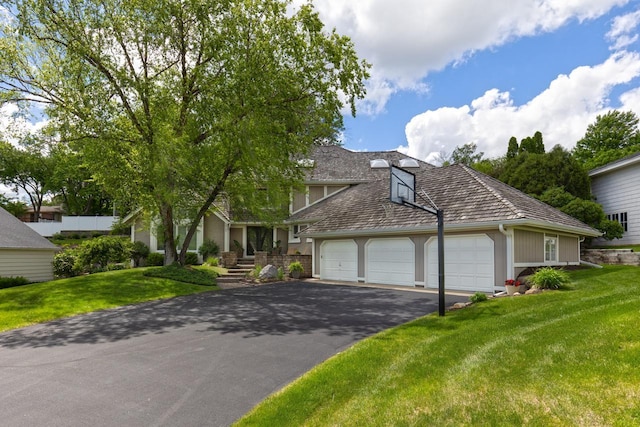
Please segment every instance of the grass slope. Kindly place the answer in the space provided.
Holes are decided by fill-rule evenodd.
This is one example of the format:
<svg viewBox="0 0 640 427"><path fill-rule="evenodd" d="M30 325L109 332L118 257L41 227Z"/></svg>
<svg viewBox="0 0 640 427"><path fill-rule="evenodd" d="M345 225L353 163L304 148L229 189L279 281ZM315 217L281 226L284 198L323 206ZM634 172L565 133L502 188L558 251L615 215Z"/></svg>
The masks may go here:
<svg viewBox="0 0 640 427"><path fill-rule="evenodd" d="M237 426L266 425L289 426L385 426L534 425L547 426L640 425L640 269L636 267L612 266L599 270L583 270L572 273L572 290L549 292L532 296L496 299L439 317L432 315L382 333L360 343L316 368L257 407L238 422Z"/></svg>
<svg viewBox="0 0 640 427"><path fill-rule="evenodd" d="M212 286L202 286L185 283L163 278L152 278L143 276L144 269L128 269L65 279L0 290L0 331L12 329L64 317L151 300L166 298L212 290Z"/></svg>

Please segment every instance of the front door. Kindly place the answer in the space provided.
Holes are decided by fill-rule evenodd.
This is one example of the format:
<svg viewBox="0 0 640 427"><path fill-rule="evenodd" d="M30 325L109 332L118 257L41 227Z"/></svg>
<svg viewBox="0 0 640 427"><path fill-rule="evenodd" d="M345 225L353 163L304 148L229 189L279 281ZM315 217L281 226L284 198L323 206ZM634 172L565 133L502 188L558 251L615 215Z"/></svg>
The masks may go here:
<svg viewBox="0 0 640 427"><path fill-rule="evenodd" d="M249 226L247 229L247 256L255 256L255 251L270 251L273 247L273 229L264 227Z"/></svg>

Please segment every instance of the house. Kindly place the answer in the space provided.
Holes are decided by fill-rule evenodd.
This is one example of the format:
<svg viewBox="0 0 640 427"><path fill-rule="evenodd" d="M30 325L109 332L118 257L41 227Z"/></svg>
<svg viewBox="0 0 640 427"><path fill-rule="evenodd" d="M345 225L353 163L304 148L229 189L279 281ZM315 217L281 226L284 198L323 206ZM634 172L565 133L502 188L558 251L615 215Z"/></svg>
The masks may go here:
<svg viewBox="0 0 640 427"><path fill-rule="evenodd" d="M33 207L28 207L24 215L20 216L20 220L24 222L30 223L43 222L57 222L61 221L64 213L64 210L62 206L49 206L43 205L40 209L39 217L37 219L35 211Z"/></svg>
<svg viewBox="0 0 640 427"><path fill-rule="evenodd" d="M585 237L596 237L600 233L571 217L496 180L465 166L457 165L439 168L396 152L353 152L337 146L317 147L309 158L298 161L306 170L305 191L292 194L289 218L279 227L267 228L260 224L235 221L232 214L220 211L203 219L191 247L195 250L206 239L214 239L225 252L233 248L232 242L237 241L242 248L244 257L251 257L259 250L270 250L278 240L283 251L312 255L312 275L321 279L412 286L437 287L437 226L435 217L421 210L392 203L389 199L390 165L396 165L416 175L416 188L422 188L444 212L445 230L446 288L454 290L493 292L504 289L504 280L516 277L528 267L575 265L580 264L580 242ZM162 250L153 236L138 220L132 232L132 238L144 241L154 250Z"/></svg>
<svg viewBox="0 0 640 427"><path fill-rule="evenodd" d="M640 152L592 170L588 173L591 179L591 190L596 202L602 205L608 219L617 221L622 225L624 233L622 238L610 242L600 238L594 242L599 245L640 245Z"/></svg>
<svg viewBox="0 0 640 427"><path fill-rule="evenodd" d="M58 248L4 209L0 208L0 276L7 277L23 276L30 281L35 282L53 280L53 269L52 265L53 257Z"/></svg>

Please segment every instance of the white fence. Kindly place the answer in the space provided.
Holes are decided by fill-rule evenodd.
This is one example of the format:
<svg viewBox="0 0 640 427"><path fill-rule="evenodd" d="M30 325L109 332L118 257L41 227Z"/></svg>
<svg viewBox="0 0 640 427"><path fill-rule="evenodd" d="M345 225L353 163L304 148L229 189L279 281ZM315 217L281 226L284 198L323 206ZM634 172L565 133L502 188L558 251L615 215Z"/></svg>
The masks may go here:
<svg viewBox="0 0 640 427"><path fill-rule="evenodd" d="M118 217L110 216L63 216L61 222L50 222L24 223L44 237L51 237L53 234L63 232L78 232L101 231L110 231L113 224L118 221Z"/></svg>

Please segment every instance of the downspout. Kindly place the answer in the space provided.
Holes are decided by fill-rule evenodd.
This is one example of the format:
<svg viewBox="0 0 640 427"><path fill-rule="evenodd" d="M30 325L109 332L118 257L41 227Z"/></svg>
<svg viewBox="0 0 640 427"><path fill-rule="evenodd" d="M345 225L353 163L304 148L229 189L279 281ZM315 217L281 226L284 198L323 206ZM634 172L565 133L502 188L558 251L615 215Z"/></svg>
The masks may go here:
<svg viewBox="0 0 640 427"><path fill-rule="evenodd" d="M603 268L603 266L582 260L581 258L581 254L580 245L585 240L585 236L579 238L579 246L578 250L579 256L579 264L581 265L585 265L592 268Z"/></svg>
<svg viewBox="0 0 640 427"><path fill-rule="evenodd" d="M514 257L513 232L513 230L507 230L504 226L504 224L499 224L499 230L502 234L506 236L506 254L507 258L506 275L506 279L515 278Z"/></svg>

